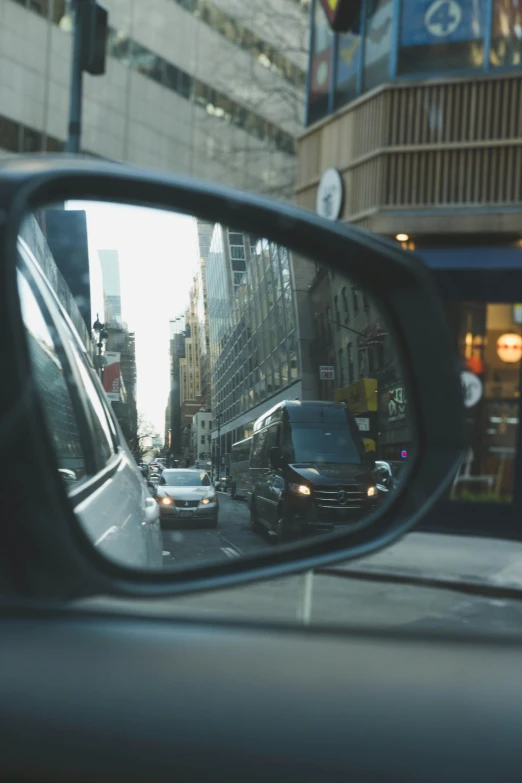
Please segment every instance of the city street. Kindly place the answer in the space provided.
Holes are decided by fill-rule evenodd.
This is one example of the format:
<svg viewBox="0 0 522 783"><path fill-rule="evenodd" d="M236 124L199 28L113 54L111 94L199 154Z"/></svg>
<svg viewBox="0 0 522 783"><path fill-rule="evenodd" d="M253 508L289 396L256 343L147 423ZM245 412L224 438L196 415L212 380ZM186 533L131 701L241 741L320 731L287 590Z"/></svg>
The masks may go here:
<svg viewBox="0 0 522 783"><path fill-rule="evenodd" d="M163 528L164 567L169 567L181 565L190 565L195 562L224 560L241 556L273 545L267 538L251 532L249 523L250 513L245 500L233 500L229 494L218 492L220 508L218 527L214 529L183 529Z"/></svg>

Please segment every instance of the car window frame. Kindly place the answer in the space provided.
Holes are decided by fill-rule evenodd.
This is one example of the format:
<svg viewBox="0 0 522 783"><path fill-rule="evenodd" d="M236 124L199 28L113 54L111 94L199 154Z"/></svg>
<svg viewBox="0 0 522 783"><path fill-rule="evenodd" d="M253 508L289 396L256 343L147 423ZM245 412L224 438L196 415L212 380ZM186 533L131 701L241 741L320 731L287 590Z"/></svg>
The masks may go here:
<svg viewBox="0 0 522 783"><path fill-rule="evenodd" d="M66 382L74 404L74 409L78 419L78 428L85 457L87 474L86 479L76 491L70 493L70 498L80 493L84 496L84 490L93 480L97 481L107 472L114 472L122 460L121 448L114 423L103 398L96 388L96 384L93 379L94 388L97 393L112 438L113 454L103 465L93 437L96 428L93 419L92 405L83 389L83 382L75 359L71 354L70 340L74 345L78 354L78 358L85 366L87 372L93 377L92 365L85 358L85 353L74 328L63 312L55 293L51 289L30 249L23 243L18 243L19 269L30 284L46 324L51 326L60 347L56 346L59 358L67 372L65 377L73 377L74 383ZM66 333L68 329L72 340Z"/></svg>

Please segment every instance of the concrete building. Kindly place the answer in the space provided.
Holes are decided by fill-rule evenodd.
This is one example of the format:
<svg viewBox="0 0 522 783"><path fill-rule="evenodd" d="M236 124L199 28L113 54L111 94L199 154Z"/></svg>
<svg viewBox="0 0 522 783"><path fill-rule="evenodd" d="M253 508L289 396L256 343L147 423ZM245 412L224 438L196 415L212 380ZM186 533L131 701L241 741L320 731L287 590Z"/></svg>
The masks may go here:
<svg viewBox="0 0 522 783"><path fill-rule="evenodd" d="M129 332L127 325L123 323L119 325L108 323L106 327L108 338L105 344L105 351L120 353L120 400L111 403L117 416L125 436L130 444L137 439L138 419L136 393L137 373L135 343L135 334Z"/></svg>
<svg viewBox="0 0 522 783"><path fill-rule="evenodd" d="M119 259L118 250L109 249L105 250L97 250L102 272L103 289L105 312L104 314L105 324L117 325L121 325L122 320L121 301L121 289Z"/></svg>
<svg viewBox="0 0 522 783"><path fill-rule="evenodd" d="M191 428L191 452L192 462L206 462L210 460L211 454L211 436L212 414L210 411L200 410L193 416Z"/></svg>
<svg viewBox="0 0 522 783"><path fill-rule="evenodd" d="M181 418L180 414L181 408L180 360L185 356L185 328L184 317L179 317L170 321L170 391L168 407L170 412L170 449L169 458L170 464L181 460L182 446Z"/></svg>
<svg viewBox="0 0 522 783"><path fill-rule="evenodd" d="M96 156L150 166L183 174L199 176L245 188L291 197L295 171L295 140L303 120L309 0L167 0L107 0L110 27L107 72L103 77L84 76L83 151ZM67 137L72 42L70 4L64 0L0 0L0 147L6 154L20 152L61 152Z"/></svg>
<svg viewBox="0 0 522 783"><path fill-rule="evenodd" d="M231 444L249 435L258 416L279 400L302 398L303 392L292 260L286 249L216 225L213 236L206 270L210 340L210 367L212 386L213 440L217 438L218 420L223 460L230 452Z"/></svg>
<svg viewBox="0 0 522 783"><path fill-rule="evenodd" d="M297 142L298 172L296 202L315 211L319 182L326 169L337 168L342 180L340 219L398 240L405 249L415 249L432 269L443 298L463 369L476 378L482 396L467 412L471 449L449 495L462 502L448 503L436 513L460 530L480 528L481 504L490 509L497 530L519 531L519 493L515 482L520 412L520 356L512 362L503 350L504 343L517 343L522 335L522 324L516 302L522 265L520 234L521 187L518 175L522 161L522 126L519 120L522 89L522 6L519 0L436 2L429 0L379 0L360 4L360 17L352 32L334 35L329 29L320 1L314 0L311 10L311 40L305 131ZM392 429L400 429L396 411L408 405L400 379L391 378L385 338L380 360L379 415L389 418L388 448L393 448ZM336 372L357 376L361 356L359 338L339 337L334 328L333 361L337 362ZM330 279L330 308L334 311L336 296L342 323L355 307L348 288L345 309L342 287L334 288ZM359 330L372 327L370 310L363 325L359 311ZM395 448L400 445L400 435L396 432ZM351 360L346 352L353 345Z"/></svg>

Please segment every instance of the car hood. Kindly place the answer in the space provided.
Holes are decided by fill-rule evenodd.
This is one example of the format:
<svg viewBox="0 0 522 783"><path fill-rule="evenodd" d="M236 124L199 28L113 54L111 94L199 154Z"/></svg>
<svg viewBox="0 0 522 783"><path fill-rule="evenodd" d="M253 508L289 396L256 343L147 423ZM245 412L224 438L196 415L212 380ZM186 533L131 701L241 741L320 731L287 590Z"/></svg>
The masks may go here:
<svg viewBox="0 0 522 783"><path fill-rule="evenodd" d="M167 496L175 500L189 501L200 500L212 491L212 487L178 487L158 486L157 491L158 496L163 497Z"/></svg>
<svg viewBox="0 0 522 783"><path fill-rule="evenodd" d="M308 481L313 484L338 484L340 481L348 483L352 483L367 482L370 474L370 470L361 465L335 463L295 463L288 466L299 477Z"/></svg>

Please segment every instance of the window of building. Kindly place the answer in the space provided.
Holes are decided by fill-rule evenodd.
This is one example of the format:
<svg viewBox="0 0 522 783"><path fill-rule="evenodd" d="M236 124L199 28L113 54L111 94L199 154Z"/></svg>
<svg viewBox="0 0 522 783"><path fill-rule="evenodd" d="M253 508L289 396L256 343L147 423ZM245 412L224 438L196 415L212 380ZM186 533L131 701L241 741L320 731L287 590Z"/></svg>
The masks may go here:
<svg viewBox="0 0 522 783"><path fill-rule="evenodd" d="M367 11L364 46L363 89L368 90L387 81L389 74L389 57L391 49L393 22L393 12L394 4L393 0L367 0Z"/></svg>
<svg viewBox="0 0 522 783"><path fill-rule="evenodd" d="M325 116L328 110L328 98L331 75L333 43L334 38L321 3L316 1L314 15L312 37L313 42L310 63L310 71L308 105L308 122L312 123Z"/></svg>
<svg viewBox="0 0 522 783"><path fill-rule="evenodd" d="M466 0L460 3L444 1L429 3L416 0L403 0L400 27L398 74L441 72L478 68L483 66L484 49L483 45L485 0Z"/></svg>
<svg viewBox="0 0 522 783"><path fill-rule="evenodd" d="M338 352L338 362L339 374L339 378L340 388L344 387L345 383L345 379L343 361L343 349L341 348Z"/></svg>
<svg viewBox="0 0 522 783"><path fill-rule="evenodd" d="M51 438L59 469L67 487L75 488L77 481L70 481L69 477L79 480L84 479L87 473L85 462L83 445L81 441L77 421L77 414L66 379L66 373L50 328L33 292L23 274L18 275L18 287L23 318L27 333L29 353L46 424Z"/></svg>
<svg viewBox="0 0 522 783"><path fill-rule="evenodd" d="M334 308L335 312L336 328L338 330L340 329L340 325L341 319L339 308L339 297L336 295L334 298Z"/></svg>
<svg viewBox="0 0 522 783"><path fill-rule="evenodd" d="M336 66L335 85L334 108L338 108L353 100L357 94L357 77L360 66L361 54L361 37L351 32L346 34L338 36L338 49ZM358 22L356 22L355 30L358 26Z"/></svg>
<svg viewBox="0 0 522 783"><path fill-rule="evenodd" d="M348 384L353 383L355 380L354 364L353 357L353 343L349 342L347 346L347 354L348 376Z"/></svg>
<svg viewBox="0 0 522 783"><path fill-rule="evenodd" d="M470 384L464 384L470 449L452 486L451 499L475 502L482 501L512 503L515 483L515 461L519 422L520 388L520 350L522 330L514 305L487 303L465 302L447 306L450 318L457 327L459 352L463 371L469 373ZM480 394L472 394L473 388L480 389Z"/></svg>
<svg viewBox="0 0 522 783"><path fill-rule="evenodd" d="M354 314L358 314L359 310L359 304L358 293L356 287L352 286L352 298L353 304Z"/></svg>
<svg viewBox="0 0 522 783"><path fill-rule="evenodd" d="M490 64L494 67L519 67L522 63L522 0L494 0L492 35L490 58Z"/></svg>

